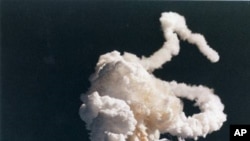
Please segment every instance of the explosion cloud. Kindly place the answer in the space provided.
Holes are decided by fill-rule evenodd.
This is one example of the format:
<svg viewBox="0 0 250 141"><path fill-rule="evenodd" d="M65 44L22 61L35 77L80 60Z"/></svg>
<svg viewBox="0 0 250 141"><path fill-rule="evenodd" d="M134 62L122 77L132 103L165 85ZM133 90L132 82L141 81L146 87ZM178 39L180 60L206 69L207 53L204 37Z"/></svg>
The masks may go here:
<svg viewBox="0 0 250 141"><path fill-rule="evenodd" d="M222 125L226 120L226 116L223 112L224 106L221 102L219 97L213 93L213 90L201 85L197 86L191 86L184 83L178 83L175 81L169 82L156 78L152 73L155 69L159 68L165 63L171 60L173 56L178 55L180 49L178 35L182 40L186 40L190 43L196 45L202 54L203 54L212 62L216 62L220 59L218 53L207 45L205 38L201 34L193 33L187 27L183 16L173 12L164 12L161 17L160 20L166 41L161 48L148 58L144 57L140 58L133 54L125 52L122 56L118 51L115 51L101 55L95 69L95 73L90 78L91 86L87 93L81 96L83 103L79 110L81 119L86 122L87 129L91 130L90 137L91 141L168 141L168 139L160 139L160 134L165 133L170 133L171 135L178 136L180 141L186 138L192 138L197 139L201 136L204 137L208 134L220 129ZM180 98L185 98L192 101L195 101L201 112L187 117L183 110L183 105Z"/></svg>

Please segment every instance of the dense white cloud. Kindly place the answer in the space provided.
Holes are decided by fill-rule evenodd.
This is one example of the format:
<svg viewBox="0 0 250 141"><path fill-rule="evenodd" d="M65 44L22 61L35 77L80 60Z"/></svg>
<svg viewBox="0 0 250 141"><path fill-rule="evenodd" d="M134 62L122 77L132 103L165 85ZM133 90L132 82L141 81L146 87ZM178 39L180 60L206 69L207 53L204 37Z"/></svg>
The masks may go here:
<svg viewBox="0 0 250 141"><path fill-rule="evenodd" d="M100 56L95 72L90 78L91 86L87 94L82 96L83 103L80 109L80 116L87 124L87 129L91 130L90 137L92 141L167 141L169 139L160 139L160 133L169 133L178 136L180 140L187 138L192 138L196 139L201 136L205 137L207 134L220 129L222 125L226 120L226 116L223 112L224 106L221 102L218 96L215 95L212 90L204 86L192 86L182 83L164 81L155 77L151 72L155 69L159 68L165 63L171 60L172 57L178 54L180 49L179 44L178 34L180 38L196 45L199 49L210 61L215 62L219 60L219 54L208 46L203 36L197 33L193 33L187 28L184 17L172 12L164 13L160 19L166 41L161 48L148 58L144 57L140 58L131 53L125 53L122 56L117 50ZM180 98L185 98L196 102L196 105L200 108L201 112L197 114L187 117L183 111L183 105Z"/></svg>

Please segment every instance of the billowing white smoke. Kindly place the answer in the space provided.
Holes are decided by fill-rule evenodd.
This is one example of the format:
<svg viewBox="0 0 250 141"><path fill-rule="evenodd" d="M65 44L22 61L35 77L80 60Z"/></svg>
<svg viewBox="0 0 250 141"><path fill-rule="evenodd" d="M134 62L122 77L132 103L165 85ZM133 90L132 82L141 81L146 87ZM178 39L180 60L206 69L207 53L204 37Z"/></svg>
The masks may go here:
<svg viewBox="0 0 250 141"><path fill-rule="evenodd" d="M222 125L226 120L226 116L223 112L224 106L221 102L219 97L214 94L212 90L204 86L191 86L184 83L178 83L174 81L170 82L164 81L155 77L151 72L155 69L159 68L165 63L171 60L171 58L179 53L179 41L177 34L184 40L196 45L203 54L212 62L216 62L220 59L218 53L208 46L203 36L197 33L193 33L187 28L184 17L172 12L162 13L160 20L166 41L161 48L148 58L144 57L142 59L131 53L125 53L122 56L117 50L100 56L99 60L96 66L96 72L90 77L91 86L87 94L81 96L83 103L80 109L80 115L87 125L87 129L91 130L90 137L92 141L168 141L168 139L160 139L160 133L169 133L178 136L180 140L187 138L192 138L196 139L200 136L205 137L207 134L220 129ZM187 117L183 111L183 105L180 98L185 98L196 102L196 105L200 108L201 112L197 114Z"/></svg>

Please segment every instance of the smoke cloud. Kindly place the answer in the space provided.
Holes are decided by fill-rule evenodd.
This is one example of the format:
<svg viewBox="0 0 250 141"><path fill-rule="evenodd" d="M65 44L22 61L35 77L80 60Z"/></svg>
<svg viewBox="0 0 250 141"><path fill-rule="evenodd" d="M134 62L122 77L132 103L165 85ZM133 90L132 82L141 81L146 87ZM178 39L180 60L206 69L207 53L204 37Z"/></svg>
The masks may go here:
<svg viewBox="0 0 250 141"><path fill-rule="evenodd" d="M164 12L161 17L160 20L164 34L166 40L161 48L149 57L138 58L135 54L125 52L122 56L118 50L101 55L95 69L95 73L90 78L91 86L86 94L82 95L81 99L83 103L79 111L81 119L86 122L87 129L91 130L90 137L91 141L170 141L167 139L160 139L160 134L165 133L169 133L178 137L180 141L186 138L192 138L197 139L220 129L223 124L226 120L226 116L223 112L224 106L218 96L214 94L213 90L201 85L197 86L193 86L182 83L177 83L176 81L168 82L155 77L152 73L154 70L159 68L166 62L171 61L172 57L178 55L180 49L178 35L181 39L197 46L201 53L205 55L211 62L217 62L219 59L219 54L208 45L203 35L191 32L186 25L184 17L174 12ZM201 112L187 117L183 110L183 104L180 98L185 98L189 100L194 101L199 108Z"/></svg>

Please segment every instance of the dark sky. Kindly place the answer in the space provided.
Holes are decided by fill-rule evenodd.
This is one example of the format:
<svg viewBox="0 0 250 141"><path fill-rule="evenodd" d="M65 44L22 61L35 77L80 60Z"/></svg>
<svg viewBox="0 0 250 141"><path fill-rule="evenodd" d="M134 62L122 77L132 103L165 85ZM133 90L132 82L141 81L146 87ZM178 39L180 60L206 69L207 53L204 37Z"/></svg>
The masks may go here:
<svg viewBox="0 0 250 141"><path fill-rule="evenodd" d="M173 80L190 84L201 84L215 89L215 93L219 95L225 105L225 111L229 118L220 131L214 133L198 141L229 141L229 124L250 124L250 63L249 59L250 49L250 2L244 2L131 2L89 2L77 0L52 1L14 1L1 1L0 15L1 19L1 132L0 136L2 141L88 141L87 131L85 129L85 124L80 119L78 112L81 102L79 98L81 93L87 92L89 86L88 77L93 71L99 55L115 50L131 52L141 56L147 56L161 47L164 41L159 20L161 13L165 11L175 11L185 16L188 26L192 31L204 34L210 46L219 52L221 59L218 63L212 64L200 53L196 47L185 42L181 42L181 48L179 56L175 57L172 62L165 64L163 68L154 72L156 76L168 81ZM188 113L193 109L187 109Z"/></svg>

